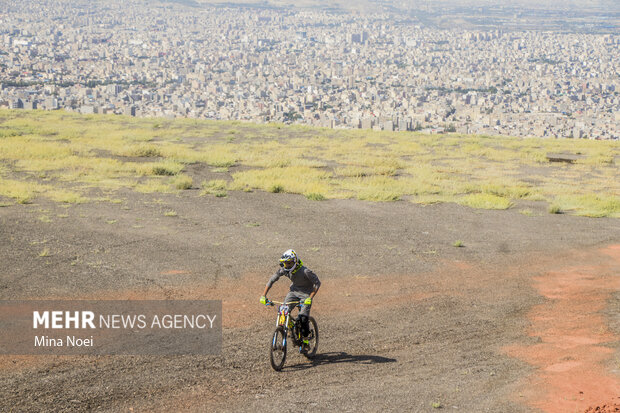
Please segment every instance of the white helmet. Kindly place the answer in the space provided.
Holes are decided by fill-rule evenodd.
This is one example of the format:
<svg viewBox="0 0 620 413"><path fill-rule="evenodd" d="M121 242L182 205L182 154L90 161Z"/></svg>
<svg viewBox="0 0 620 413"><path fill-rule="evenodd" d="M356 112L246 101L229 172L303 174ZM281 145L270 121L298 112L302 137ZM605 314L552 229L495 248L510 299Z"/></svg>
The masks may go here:
<svg viewBox="0 0 620 413"><path fill-rule="evenodd" d="M296 253L293 249L289 249L283 253L280 259L280 265L285 271L289 272L293 270L297 265L299 261Z"/></svg>

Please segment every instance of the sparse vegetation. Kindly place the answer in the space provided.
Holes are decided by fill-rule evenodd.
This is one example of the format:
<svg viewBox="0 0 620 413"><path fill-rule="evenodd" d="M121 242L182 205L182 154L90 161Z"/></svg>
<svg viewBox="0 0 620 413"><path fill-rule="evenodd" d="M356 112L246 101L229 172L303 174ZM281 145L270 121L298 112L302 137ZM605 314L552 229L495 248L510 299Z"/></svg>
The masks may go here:
<svg viewBox="0 0 620 413"><path fill-rule="evenodd" d="M118 154L122 156L141 157L160 157L161 153L159 147L155 145L151 144L141 144L128 145L125 148Z"/></svg>
<svg viewBox="0 0 620 413"><path fill-rule="evenodd" d="M307 199L317 201L321 201L326 199L325 196L319 193L310 193L305 195Z"/></svg>
<svg viewBox="0 0 620 413"><path fill-rule="evenodd" d="M88 202L88 198L83 197L79 193L72 191L60 189L53 189L45 192L45 196L57 202L72 204L79 204L83 203Z"/></svg>
<svg viewBox="0 0 620 413"><path fill-rule="evenodd" d="M191 189L192 187L193 181L191 177L182 174L175 177L173 181L173 185L178 189L183 190Z"/></svg>
<svg viewBox="0 0 620 413"><path fill-rule="evenodd" d="M591 217L602 217L607 216L616 217L620 217L620 197L594 194L570 194L560 196L555 199L555 206L561 212L568 211L572 211L577 215ZM551 212L554 213L560 213L558 212Z"/></svg>
<svg viewBox="0 0 620 413"><path fill-rule="evenodd" d="M149 175L166 176L172 176L177 174L183 169L182 165L176 162L172 161L161 161L163 162L156 163L148 166L147 173L145 173Z"/></svg>
<svg viewBox="0 0 620 413"><path fill-rule="evenodd" d="M338 175L348 177L356 177L361 178L369 175L373 172L368 168L352 166L348 166L341 168L335 168L335 174Z"/></svg>
<svg viewBox="0 0 620 413"><path fill-rule="evenodd" d="M284 189L282 185L277 184L269 187L268 191L274 193L278 193L283 192Z"/></svg>
<svg viewBox="0 0 620 413"><path fill-rule="evenodd" d="M139 184L135 184L134 188L137 192L146 193L169 193L173 192L169 184L165 181L157 179L151 179Z"/></svg>
<svg viewBox="0 0 620 413"><path fill-rule="evenodd" d="M217 197L227 197L226 187L227 189L227 182L224 180L211 180L209 181L203 181L201 185L202 190L200 195L207 195L211 194Z"/></svg>
<svg viewBox="0 0 620 413"><path fill-rule="evenodd" d="M548 208L550 214L559 214L563 213L563 212L560 206L556 204L553 204L549 206L549 210Z"/></svg>
<svg viewBox="0 0 620 413"><path fill-rule="evenodd" d="M393 133L362 130L336 130L277 125L257 125L232 122L139 119L120 116L88 116L59 112L0 110L0 162L0 196L22 204L30 203L42 196L57 202L69 204L93 202L85 193L92 188L99 188L108 192L126 188L143 193L171 193L192 188L193 182L188 166L192 164L205 164L217 173L227 174L230 167L242 167L221 179L201 184L201 195L227 196L229 190L281 192L303 195L311 200L350 198L371 201L395 201L404 199L423 204L454 202L474 208L507 209L521 200L544 201L551 205L548 210L592 217L619 217L620 182L617 161L620 156L620 143L582 140L552 140L475 136L453 134L441 136L416 133ZM573 164L549 163L547 153L565 153L578 155L579 159Z"/></svg>
<svg viewBox="0 0 620 413"><path fill-rule="evenodd" d="M470 194L465 196L458 201L458 203L474 208L487 209L497 209L501 210L510 208L513 203L507 198L491 194L485 193L480 193L476 194Z"/></svg>

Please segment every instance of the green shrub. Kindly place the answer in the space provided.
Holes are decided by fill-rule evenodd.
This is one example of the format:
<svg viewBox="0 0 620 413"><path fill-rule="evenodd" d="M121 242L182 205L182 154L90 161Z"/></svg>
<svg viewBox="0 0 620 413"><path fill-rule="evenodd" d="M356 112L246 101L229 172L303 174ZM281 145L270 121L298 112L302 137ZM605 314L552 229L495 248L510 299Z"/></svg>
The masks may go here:
<svg viewBox="0 0 620 413"><path fill-rule="evenodd" d="M284 190L283 186L278 184L274 184L269 188L269 192L274 193L279 193L284 191Z"/></svg>

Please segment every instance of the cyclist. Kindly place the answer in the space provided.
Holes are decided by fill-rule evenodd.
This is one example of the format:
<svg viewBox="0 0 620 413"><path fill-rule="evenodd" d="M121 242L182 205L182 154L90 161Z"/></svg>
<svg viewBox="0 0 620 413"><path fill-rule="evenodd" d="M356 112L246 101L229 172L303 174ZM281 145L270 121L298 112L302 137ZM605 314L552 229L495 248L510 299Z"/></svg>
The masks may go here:
<svg viewBox="0 0 620 413"><path fill-rule="evenodd" d="M304 266L294 250L290 249L283 253L280 259L280 267L267 282L264 292L260 299L260 304L266 304L267 300L266 296L271 287L281 276L285 276L290 279L292 283L289 292L286 296L284 302L298 301L304 305L299 312L299 318L301 325L301 331L304 348L307 349L308 343L309 327L308 320L313 299L322 283L314 272ZM296 304L291 304L289 310L292 310Z"/></svg>

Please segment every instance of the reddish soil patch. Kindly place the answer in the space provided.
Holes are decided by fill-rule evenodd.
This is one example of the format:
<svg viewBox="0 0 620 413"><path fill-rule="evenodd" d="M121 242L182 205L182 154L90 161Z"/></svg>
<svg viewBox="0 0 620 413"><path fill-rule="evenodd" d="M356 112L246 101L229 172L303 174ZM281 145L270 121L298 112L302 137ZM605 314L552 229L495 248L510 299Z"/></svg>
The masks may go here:
<svg viewBox="0 0 620 413"><path fill-rule="evenodd" d="M615 402L611 402L610 404L606 404L601 406L593 407L588 408L584 413L605 413L620 412L620 397L618 397Z"/></svg>
<svg viewBox="0 0 620 413"><path fill-rule="evenodd" d="M620 394L620 382L618 378L607 372L604 365L611 357L615 350L604 344L616 342L618 338L608 330L606 321L601 313L611 295L620 289L620 246L614 246L601 250L594 258L584 261L584 257L577 257L580 266L567 266L534 279L535 287L546 300L543 304L534 307L527 316L531 322L529 337L538 337L538 343L527 346L513 346L506 349L508 354L526 361L537 368L535 376L531 377L523 394L527 399L529 405L550 413L583 411L590 406L596 406ZM587 410L592 411L616 411L612 410Z"/></svg>

